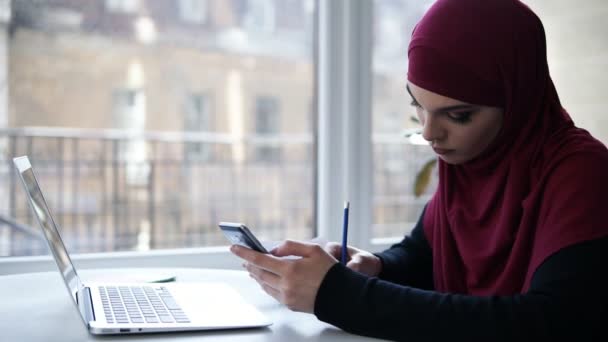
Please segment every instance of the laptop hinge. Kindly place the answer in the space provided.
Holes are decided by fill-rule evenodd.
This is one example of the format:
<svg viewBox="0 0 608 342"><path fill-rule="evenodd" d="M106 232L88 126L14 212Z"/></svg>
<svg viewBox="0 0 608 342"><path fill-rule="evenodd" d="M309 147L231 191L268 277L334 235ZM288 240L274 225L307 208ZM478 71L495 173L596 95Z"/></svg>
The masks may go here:
<svg viewBox="0 0 608 342"><path fill-rule="evenodd" d="M82 290L77 292L77 299L79 310L84 319L87 324L92 321L95 321L95 316L92 303L91 293L89 287L83 287Z"/></svg>

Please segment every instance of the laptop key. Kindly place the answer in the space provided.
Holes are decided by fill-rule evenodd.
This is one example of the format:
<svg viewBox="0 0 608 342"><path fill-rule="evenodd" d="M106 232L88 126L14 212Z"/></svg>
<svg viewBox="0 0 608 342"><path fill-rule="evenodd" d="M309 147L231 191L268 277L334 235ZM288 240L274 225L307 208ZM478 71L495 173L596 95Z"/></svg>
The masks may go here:
<svg viewBox="0 0 608 342"><path fill-rule="evenodd" d="M171 317L173 316L167 315L160 315L159 317L161 321L161 322L166 323L172 323L176 321Z"/></svg>
<svg viewBox="0 0 608 342"><path fill-rule="evenodd" d="M156 317L156 316L152 317L146 317L145 319L147 323L158 323L159 321Z"/></svg>
<svg viewBox="0 0 608 342"><path fill-rule="evenodd" d="M173 298L161 296L161 298L166 306L169 310L176 310L181 308Z"/></svg>

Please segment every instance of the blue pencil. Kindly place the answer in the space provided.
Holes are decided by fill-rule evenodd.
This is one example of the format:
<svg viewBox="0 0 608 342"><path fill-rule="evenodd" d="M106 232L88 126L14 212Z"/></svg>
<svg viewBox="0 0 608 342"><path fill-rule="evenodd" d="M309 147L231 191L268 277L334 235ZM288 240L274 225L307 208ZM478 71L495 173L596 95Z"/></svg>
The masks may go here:
<svg viewBox="0 0 608 342"><path fill-rule="evenodd" d="M346 265L347 259L347 241L348 229L349 207L349 203L347 200L344 205L343 224L342 242L341 259L341 264Z"/></svg>

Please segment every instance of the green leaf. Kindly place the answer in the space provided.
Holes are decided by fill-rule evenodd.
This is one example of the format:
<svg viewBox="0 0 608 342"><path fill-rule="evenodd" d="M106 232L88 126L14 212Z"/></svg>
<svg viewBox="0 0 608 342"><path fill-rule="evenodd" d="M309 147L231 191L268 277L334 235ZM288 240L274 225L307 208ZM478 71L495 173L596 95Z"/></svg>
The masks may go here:
<svg viewBox="0 0 608 342"><path fill-rule="evenodd" d="M424 164L423 168L417 173L414 188L414 195L419 198L425 191L429 185L431 180L432 172L437 162L437 159L432 159Z"/></svg>

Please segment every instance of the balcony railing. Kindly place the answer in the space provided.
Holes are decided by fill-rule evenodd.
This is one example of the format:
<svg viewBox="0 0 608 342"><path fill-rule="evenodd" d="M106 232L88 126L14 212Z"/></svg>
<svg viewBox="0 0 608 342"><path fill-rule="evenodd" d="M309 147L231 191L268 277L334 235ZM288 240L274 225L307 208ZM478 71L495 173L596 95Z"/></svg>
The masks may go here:
<svg viewBox="0 0 608 342"><path fill-rule="evenodd" d="M5 199L0 207L0 255L37 255L46 253L46 246L38 237L39 231L12 163L12 158L21 155L29 156L48 203L69 249L73 252L97 252L209 246L226 244L217 226L218 221L246 222L262 239L275 240L286 238L305 239L313 236L315 227L314 170L314 155L311 135L233 137L227 134L201 133L142 133L107 130L21 128L0 130L0 192ZM427 148L408 144L403 140L374 136L374 237L401 235L417 217L428 196L414 197L412 190L415 174L422 164L431 157Z"/></svg>
<svg viewBox="0 0 608 342"><path fill-rule="evenodd" d="M39 231L12 164L12 156L29 155L46 198L70 250L76 252L95 252L218 245L226 243L216 225L220 220L248 222L263 239L278 239L286 237L309 238L313 233L313 174L310 136L236 138L222 134L143 133L62 129L23 128L0 131L0 143L5 157L1 169L0 191L6 200L0 210L0 215L10 222L0 222L0 255L32 255L45 253L46 246L11 222ZM258 153L271 150L276 153Z"/></svg>

